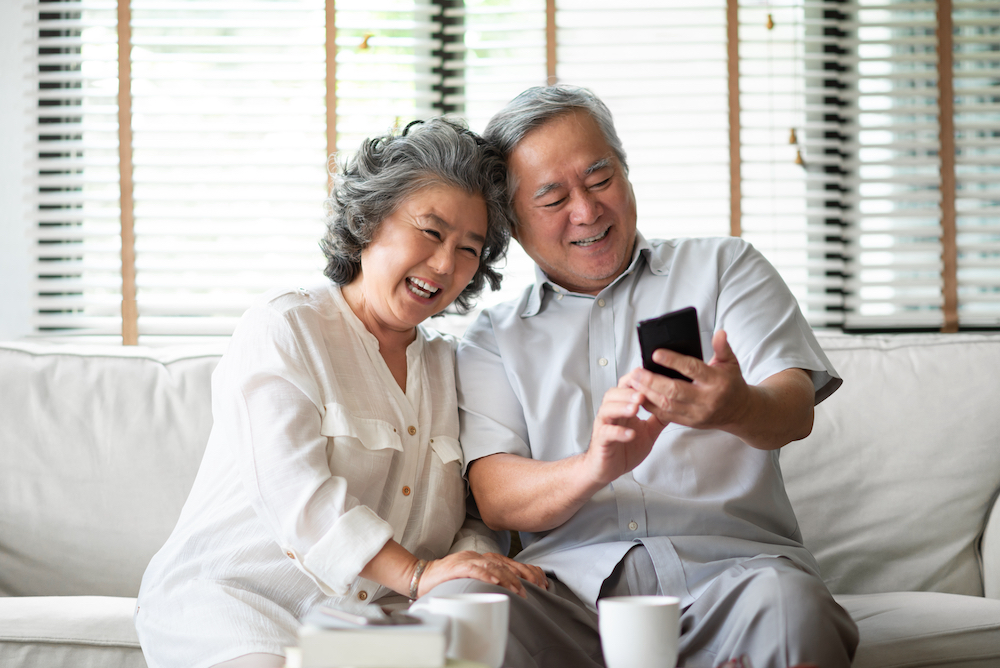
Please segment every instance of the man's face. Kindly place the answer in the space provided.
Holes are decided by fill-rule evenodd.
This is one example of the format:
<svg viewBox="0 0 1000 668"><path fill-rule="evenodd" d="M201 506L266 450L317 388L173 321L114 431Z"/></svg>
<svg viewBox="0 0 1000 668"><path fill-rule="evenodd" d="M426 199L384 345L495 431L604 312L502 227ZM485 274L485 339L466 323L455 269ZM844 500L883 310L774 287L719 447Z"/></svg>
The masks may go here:
<svg viewBox="0 0 1000 668"><path fill-rule="evenodd" d="M597 294L625 270L630 262L636 231L636 205L633 191L621 165L593 118L583 109L554 118L528 133L509 155L508 166L515 178L514 208L519 224L514 236L528 254L554 283L574 292Z"/></svg>

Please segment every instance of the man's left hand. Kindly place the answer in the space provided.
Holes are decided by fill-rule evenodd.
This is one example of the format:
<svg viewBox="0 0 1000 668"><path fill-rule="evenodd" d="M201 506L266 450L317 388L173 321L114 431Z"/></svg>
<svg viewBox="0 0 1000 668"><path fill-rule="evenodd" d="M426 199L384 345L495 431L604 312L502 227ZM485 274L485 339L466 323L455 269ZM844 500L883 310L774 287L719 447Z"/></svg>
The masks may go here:
<svg viewBox="0 0 1000 668"><path fill-rule="evenodd" d="M633 389L643 394L642 406L664 424L672 422L699 429L718 429L734 434L748 444L761 449L774 449L810 434L813 418L814 389L810 375L801 369L786 369L764 380L760 385L752 386L746 383L739 364L723 330L718 330L712 338L713 357L709 363L665 349L655 350L653 360L690 378L692 382L670 378L641 368L634 369L621 379L619 386Z"/></svg>

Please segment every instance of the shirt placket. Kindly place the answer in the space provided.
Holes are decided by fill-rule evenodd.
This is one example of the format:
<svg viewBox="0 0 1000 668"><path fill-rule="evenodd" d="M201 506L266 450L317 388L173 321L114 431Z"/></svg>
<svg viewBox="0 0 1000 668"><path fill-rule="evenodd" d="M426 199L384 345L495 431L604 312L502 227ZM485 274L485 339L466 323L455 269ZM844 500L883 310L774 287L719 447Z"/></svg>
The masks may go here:
<svg viewBox="0 0 1000 668"><path fill-rule="evenodd" d="M598 295L591 308L589 327L591 366L591 386L594 390L592 397L594 415L597 415L605 393L617 385L619 374L616 352L615 313L612 286ZM641 489L629 472L619 477L611 486L617 503L619 532L621 541L632 541L646 536L646 519Z"/></svg>

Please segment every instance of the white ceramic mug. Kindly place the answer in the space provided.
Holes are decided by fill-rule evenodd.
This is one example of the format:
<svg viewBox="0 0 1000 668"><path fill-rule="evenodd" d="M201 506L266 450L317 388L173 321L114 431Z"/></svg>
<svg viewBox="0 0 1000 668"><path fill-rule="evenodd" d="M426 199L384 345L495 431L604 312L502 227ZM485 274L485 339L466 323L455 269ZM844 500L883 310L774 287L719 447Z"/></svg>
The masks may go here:
<svg viewBox="0 0 1000 668"><path fill-rule="evenodd" d="M425 610L432 614L446 616L451 620L447 654L448 658L480 662L495 668L501 668L505 654L508 633L509 615L509 601L506 595L490 593L464 593L421 599L410 608L414 611Z"/></svg>
<svg viewBox="0 0 1000 668"><path fill-rule="evenodd" d="M679 626L679 599L671 596L621 596L604 598L598 601L600 638L607 668L673 668L677 665Z"/></svg>

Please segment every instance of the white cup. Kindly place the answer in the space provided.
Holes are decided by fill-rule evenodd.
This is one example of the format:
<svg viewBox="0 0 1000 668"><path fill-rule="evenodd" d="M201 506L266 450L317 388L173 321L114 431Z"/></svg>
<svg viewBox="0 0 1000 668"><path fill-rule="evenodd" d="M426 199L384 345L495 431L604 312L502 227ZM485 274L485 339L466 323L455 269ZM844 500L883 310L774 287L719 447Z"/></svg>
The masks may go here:
<svg viewBox="0 0 1000 668"><path fill-rule="evenodd" d="M495 668L501 668L506 649L509 619L509 601L506 595L490 593L465 593L452 595L425 598L412 605L411 610L425 610L430 613L449 617L450 629L447 656L451 659L465 660L483 663Z"/></svg>
<svg viewBox="0 0 1000 668"><path fill-rule="evenodd" d="M603 598L598 601L600 638L607 668L673 668L677 665L679 626L679 598L670 596L621 596Z"/></svg>

